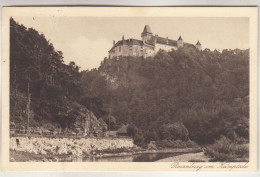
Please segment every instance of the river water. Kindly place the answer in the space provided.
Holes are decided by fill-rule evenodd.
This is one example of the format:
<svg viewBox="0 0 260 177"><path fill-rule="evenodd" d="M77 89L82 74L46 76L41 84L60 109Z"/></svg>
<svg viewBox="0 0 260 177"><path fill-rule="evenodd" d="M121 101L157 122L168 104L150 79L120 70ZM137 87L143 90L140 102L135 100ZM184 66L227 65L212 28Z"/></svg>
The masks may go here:
<svg viewBox="0 0 260 177"><path fill-rule="evenodd" d="M149 153L137 154L122 156L105 157L97 158L87 158L85 157L76 159L73 161L90 162L153 162L162 159L179 155L184 154L183 152L178 152L174 153Z"/></svg>

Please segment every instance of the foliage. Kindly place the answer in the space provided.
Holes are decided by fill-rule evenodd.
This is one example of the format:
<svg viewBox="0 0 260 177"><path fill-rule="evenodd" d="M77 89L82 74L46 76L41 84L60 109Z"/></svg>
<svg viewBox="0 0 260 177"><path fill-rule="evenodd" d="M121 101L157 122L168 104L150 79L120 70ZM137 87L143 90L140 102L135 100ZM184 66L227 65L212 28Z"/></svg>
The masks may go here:
<svg viewBox="0 0 260 177"><path fill-rule="evenodd" d="M222 135L232 139L236 135L245 139L249 139L249 50L236 50L211 51L207 49L199 51L192 47L182 47L175 51L167 52L162 50L158 52L156 56L147 58L137 57L122 57L109 59L105 58L98 70L83 71L81 81L83 89L83 95L90 96L97 98L112 109L112 114L116 119L118 125L122 124L133 124L138 128L143 136L145 142L167 139L187 141L189 138L199 144L208 144L212 143ZM177 122L181 123L176 127L172 126Z"/></svg>
<svg viewBox="0 0 260 177"><path fill-rule="evenodd" d="M188 141L189 139L188 131L184 125L182 123L178 122L177 123L171 124L165 124L160 127L158 133L160 135L160 139L177 140Z"/></svg>
<svg viewBox="0 0 260 177"><path fill-rule="evenodd" d="M159 148L198 148L199 146L194 142L190 140L189 141L175 140L169 140L165 139L161 141L157 141L156 144L156 146Z"/></svg>
<svg viewBox="0 0 260 177"><path fill-rule="evenodd" d="M10 89L11 95L10 100L11 104L10 108L11 116L10 121L15 123L17 128L22 128L27 126L27 114L28 92L31 96L30 112L34 113L30 117L30 127L42 127L46 125L50 125L47 129L68 128L73 128L73 124L80 113L80 109L82 106L77 103L81 92L80 84L79 83L81 75L79 72L79 68L74 62L70 62L68 65L64 64L62 53L61 51L56 51L51 43L47 41L44 35L31 28L27 28L17 23L11 17L10 22Z"/></svg>
<svg viewBox="0 0 260 177"><path fill-rule="evenodd" d="M211 161L224 162L235 162L239 161L243 162L247 162L249 157L249 148L248 144L240 144L240 143L236 141L232 141L229 139L223 136L213 144L207 146L205 151L206 155L210 156L211 157Z"/></svg>
<svg viewBox="0 0 260 177"><path fill-rule="evenodd" d="M116 119L116 118L112 116L108 115L107 115L103 117L102 118L107 125L110 126L110 130L117 130L118 126L117 128Z"/></svg>

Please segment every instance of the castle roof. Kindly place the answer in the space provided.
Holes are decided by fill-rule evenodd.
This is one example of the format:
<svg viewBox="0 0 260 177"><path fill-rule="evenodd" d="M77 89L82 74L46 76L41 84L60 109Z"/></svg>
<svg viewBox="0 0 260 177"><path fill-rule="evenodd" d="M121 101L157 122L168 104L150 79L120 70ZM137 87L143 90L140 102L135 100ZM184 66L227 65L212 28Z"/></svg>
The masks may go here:
<svg viewBox="0 0 260 177"><path fill-rule="evenodd" d="M177 39L179 40L183 40L181 36Z"/></svg>
<svg viewBox="0 0 260 177"><path fill-rule="evenodd" d="M143 34L147 33L152 34L151 30L150 29L149 25L145 25L144 29L142 33Z"/></svg>
<svg viewBox="0 0 260 177"><path fill-rule="evenodd" d="M177 48L177 41L175 40L165 38L157 36L156 39L157 37L157 43L164 44L165 45L176 46ZM168 39L168 43L167 45L167 41Z"/></svg>
<svg viewBox="0 0 260 177"><path fill-rule="evenodd" d="M194 47L195 49L195 46L193 44L187 43L184 42L183 45L185 47Z"/></svg>
<svg viewBox="0 0 260 177"><path fill-rule="evenodd" d="M201 43L199 41L195 44L197 45L201 45Z"/></svg>
<svg viewBox="0 0 260 177"><path fill-rule="evenodd" d="M142 46L143 45L143 41L142 40L132 39L128 39L126 40L121 40L116 43L109 51L109 52L115 48L116 47L124 44L125 45L137 45Z"/></svg>

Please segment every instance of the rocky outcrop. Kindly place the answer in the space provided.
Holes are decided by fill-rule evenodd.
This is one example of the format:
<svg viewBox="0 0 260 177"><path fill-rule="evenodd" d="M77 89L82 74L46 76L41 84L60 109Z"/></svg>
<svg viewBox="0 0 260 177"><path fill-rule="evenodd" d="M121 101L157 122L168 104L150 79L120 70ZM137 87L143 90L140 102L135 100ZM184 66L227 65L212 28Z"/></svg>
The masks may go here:
<svg viewBox="0 0 260 177"><path fill-rule="evenodd" d="M77 118L74 124L75 129L78 135L89 136L93 135L101 137L105 135L104 134L107 130L107 124L101 119L97 119L97 117L89 110L85 108L83 108L82 107L80 116Z"/></svg>
<svg viewBox="0 0 260 177"><path fill-rule="evenodd" d="M100 72L100 75L105 77L106 82L107 82L112 89L114 89L118 88L118 87L120 84L119 78L116 76L109 75L109 74L104 72Z"/></svg>

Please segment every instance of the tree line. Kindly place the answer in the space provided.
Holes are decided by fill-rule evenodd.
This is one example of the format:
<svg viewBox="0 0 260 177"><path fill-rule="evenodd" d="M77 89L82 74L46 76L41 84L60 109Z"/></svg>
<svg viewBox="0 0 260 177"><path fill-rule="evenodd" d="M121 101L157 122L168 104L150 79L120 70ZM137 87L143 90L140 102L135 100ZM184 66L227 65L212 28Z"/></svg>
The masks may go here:
<svg viewBox="0 0 260 177"><path fill-rule="evenodd" d="M248 141L249 135L249 50L239 50L241 49L217 51L217 50L211 51L207 49L199 51L192 47L182 47L175 51L168 52L161 50L153 57L146 58L136 57L105 58L100 67L90 71L83 71L81 81L85 97L93 99L98 102L110 105L113 115L116 119L118 127L122 124L127 124L131 125L131 130L135 129L143 141L153 141L166 139L173 140L185 140L190 139L199 144L208 144L212 143L223 135L229 138L241 137ZM101 108L103 104L95 104L95 106ZM102 109L96 109L96 114L103 114L97 111ZM178 123L179 128L175 126Z"/></svg>

